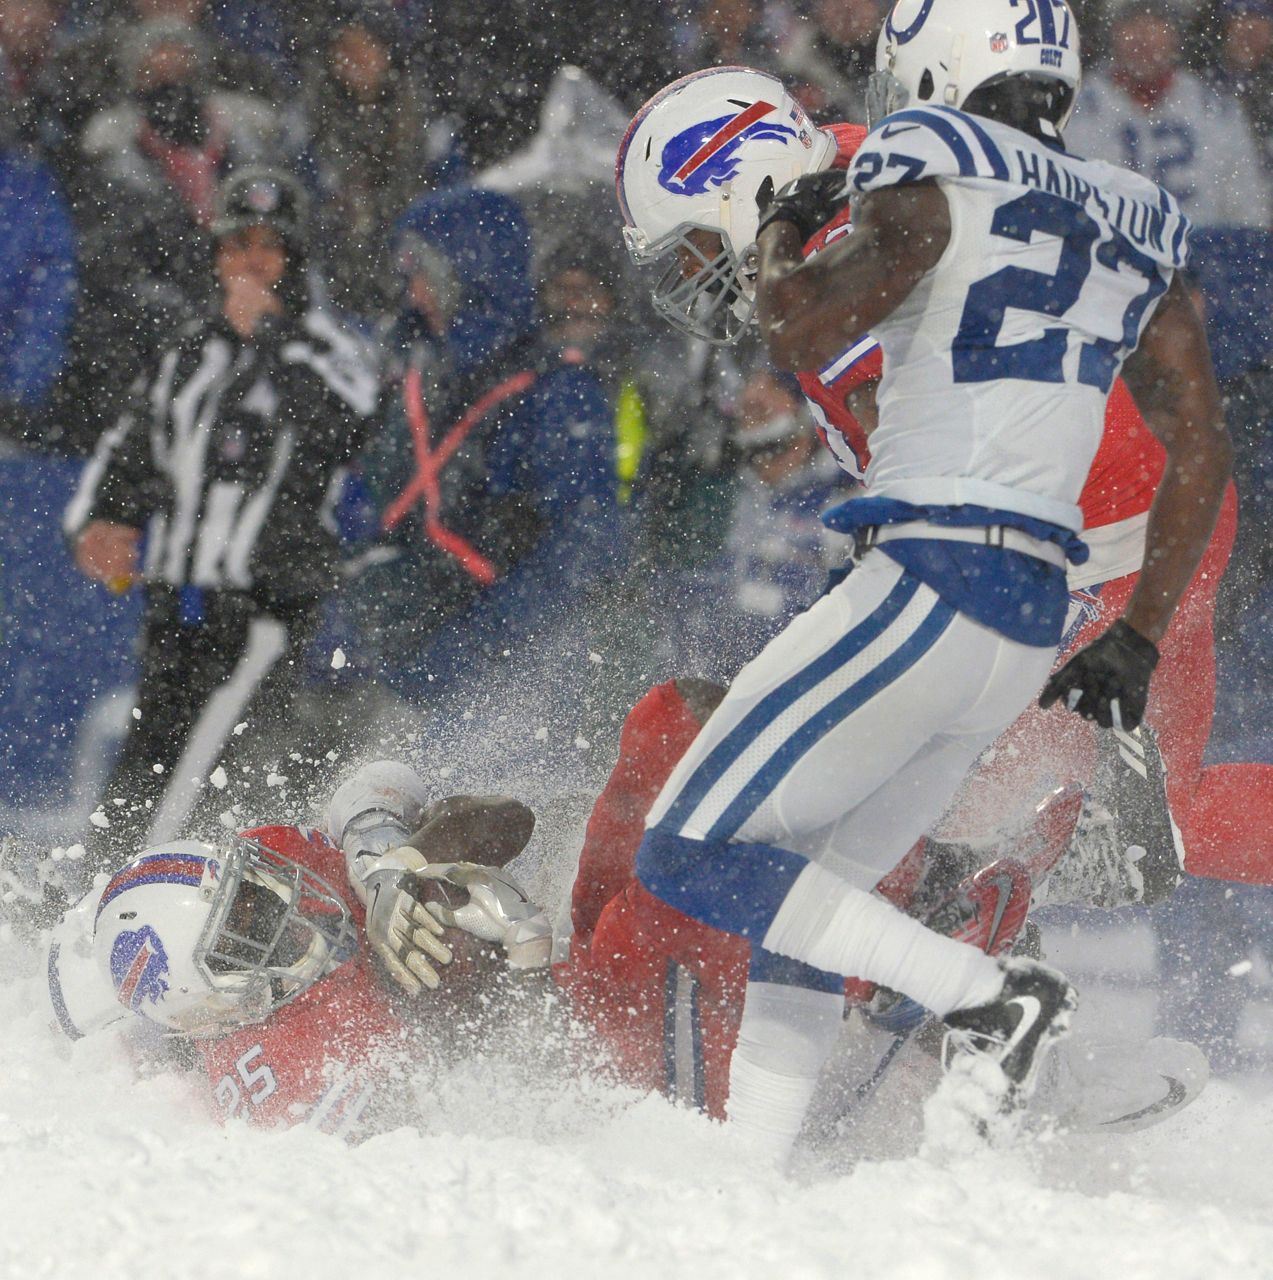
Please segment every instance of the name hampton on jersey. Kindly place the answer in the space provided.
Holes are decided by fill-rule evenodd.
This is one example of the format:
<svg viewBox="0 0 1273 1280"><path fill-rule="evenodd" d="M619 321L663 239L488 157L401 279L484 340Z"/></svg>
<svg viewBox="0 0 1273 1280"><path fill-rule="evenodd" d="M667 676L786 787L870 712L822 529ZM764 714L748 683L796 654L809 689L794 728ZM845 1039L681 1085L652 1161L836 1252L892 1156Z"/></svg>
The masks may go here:
<svg viewBox="0 0 1273 1280"><path fill-rule="evenodd" d="M854 159L847 182L856 193L931 178L989 179L1039 190L1078 205L1131 240L1138 247L1175 269L1185 266L1189 225L1174 197L1145 178L1108 163L1051 151L1044 143L1034 147L1019 131L945 107L925 106L895 112L870 134Z"/></svg>

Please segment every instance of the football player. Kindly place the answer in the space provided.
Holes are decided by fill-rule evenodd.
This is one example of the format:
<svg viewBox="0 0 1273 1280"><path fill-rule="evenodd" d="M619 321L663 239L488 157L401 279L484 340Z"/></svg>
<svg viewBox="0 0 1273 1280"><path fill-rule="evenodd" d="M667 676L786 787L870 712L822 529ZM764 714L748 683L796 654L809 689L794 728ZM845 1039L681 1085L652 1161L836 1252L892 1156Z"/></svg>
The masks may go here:
<svg viewBox="0 0 1273 1280"><path fill-rule="evenodd" d="M1093 797L1076 830L1065 872L1050 883L1051 902L1081 899L1101 906L1156 901L1171 891L1183 868L1191 874L1257 879L1269 874L1245 826L1240 832L1223 819L1237 789L1253 797L1273 796L1273 771L1255 765L1201 769L1215 703L1214 606L1236 529L1236 497L1230 486L1211 542L1162 643L1143 728L1100 734L1093 723L1029 708L967 785L964 799L941 825L949 844L993 843L997 830L1019 824L1056 787L1077 781ZM735 178L688 193L660 185L661 155L683 151L686 121L706 114L709 125L735 102L788 102L781 82L765 73L736 68L690 74L664 89L637 115L650 144L650 161L635 165L629 146L620 151L618 178L627 242L637 262L661 264L665 272L653 293L654 306L676 327L711 342L733 342L745 332L754 310L755 224L741 223L739 188L764 189L794 165L846 170L867 132L853 123L798 127L797 137L814 139L802 153L779 131L743 133L728 144L727 160ZM1133 588L1143 557L1148 511L1167 459L1120 377L1109 396L1101 442L1079 499L1089 557L1067 569L1072 602L1061 656L1067 657L1114 621ZM824 364L797 372L822 440L844 471L861 482L870 458L868 440L877 420L875 393L884 365L879 343L869 336L853 341ZM847 207L814 234L804 251L812 255L851 232ZM690 138L702 138L707 124L700 124Z"/></svg>
<svg viewBox="0 0 1273 1280"><path fill-rule="evenodd" d="M847 182L812 158L825 148L790 101L729 92L685 117L669 144L651 125L658 98L634 121L619 157L621 204L634 227L628 174L666 211L683 195L723 194L730 202L724 219L685 218L674 238L628 235L637 252L676 251L680 279L661 286L665 311L727 332L747 318L755 295L771 356L782 366L826 369L873 329L885 349L881 428L874 441L867 497L837 512L837 527L857 533L857 569L741 674L656 804L637 868L644 885L673 906L832 975L854 972L908 990L965 1032L1002 1074L1001 1097L1008 1110L1028 1096L1043 1047L1066 1029L1074 995L1060 975L1017 961L1001 967L890 912L867 894L945 806L971 762L1026 705L1064 631L1066 561L1081 561L1079 491L1095 454L1112 381L1145 334L1145 346L1127 370L1170 459L1147 528L1146 567L1121 619L1053 677L1047 694L1105 725L1138 726L1164 629L1208 542L1228 476L1228 449L1202 330L1180 282L1187 224L1169 195L1131 175L1064 155L1061 138L1080 74L1073 14L1058 0L1013 23L1007 4L900 0L880 35L881 101L906 109L874 130L854 159ZM754 972L730 1084L730 1113L758 1142L779 1155L795 1135L826 1047L833 986L802 997ZM859 201L852 234L805 261L803 248L852 195ZM741 153L761 133L777 150L769 173ZM774 197L793 167L806 172ZM746 220L764 207L758 238Z"/></svg>
<svg viewBox="0 0 1273 1280"><path fill-rule="evenodd" d="M51 934L47 958L48 990L57 1023L75 1040L127 1018L193 1050L205 1069L218 1114L267 1125L303 1123L354 1138L410 1118L410 1086L397 1066L417 1029L437 1043L450 1042L460 1008L469 1024L503 976L546 971L551 943L551 924L502 867L524 847L535 822L528 808L501 797L449 797L431 805L420 777L401 764L378 762L364 767L332 796L325 830L284 825L249 828L216 845L180 839L147 849L97 884ZM456 849L482 861L455 861Z"/></svg>

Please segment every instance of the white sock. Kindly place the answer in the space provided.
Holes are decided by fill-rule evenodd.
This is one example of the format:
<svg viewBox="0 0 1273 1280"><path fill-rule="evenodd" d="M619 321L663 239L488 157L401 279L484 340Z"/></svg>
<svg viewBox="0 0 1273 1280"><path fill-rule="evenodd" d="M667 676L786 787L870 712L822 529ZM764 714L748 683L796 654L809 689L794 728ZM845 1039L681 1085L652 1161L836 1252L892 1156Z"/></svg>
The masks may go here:
<svg viewBox="0 0 1273 1280"><path fill-rule="evenodd" d="M749 982L737 1045L731 1060L729 1096L726 1109L731 1125L759 1157L778 1163L785 1160L799 1132L823 1064L839 1036L843 1018L843 993L817 991L771 983Z"/></svg>
<svg viewBox="0 0 1273 1280"><path fill-rule="evenodd" d="M909 996L941 1018L955 1009L973 1007L993 1001L1002 991L1003 975L997 961L970 945L939 935L884 901L853 886L816 864L809 864L796 880L764 937L765 949L797 959L817 968L875 982Z"/></svg>

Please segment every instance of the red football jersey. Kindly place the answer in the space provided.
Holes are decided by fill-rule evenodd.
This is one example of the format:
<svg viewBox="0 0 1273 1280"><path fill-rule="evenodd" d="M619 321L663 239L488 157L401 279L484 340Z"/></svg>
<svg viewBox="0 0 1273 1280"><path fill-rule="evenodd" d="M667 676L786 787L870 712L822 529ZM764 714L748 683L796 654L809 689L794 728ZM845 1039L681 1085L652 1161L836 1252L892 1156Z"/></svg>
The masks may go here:
<svg viewBox="0 0 1273 1280"><path fill-rule="evenodd" d="M1102 527L1146 512L1165 468L1165 451L1145 423L1121 378L1115 382L1107 405L1104 434L1079 500L1086 529ZM849 392L863 384L878 382L882 373L882 351L869 335L856 342L820 370L798 373L799 382L811 406L819 434L842 468L860 479L869 460L869 449L865 432L844 401ZM847 167L868 132L859 125L841 124L828 127L839 145L834 167ZM806 248L806 255L817 252L849 231L847 211L817 234Z"/></svg>
<svg viewBox="0 0 1273 1280"><path fill-rule="evenodd" d="M369 1106L379 1101L378 1090L388 1071L377 1068L377 1056L402 1038L403 1028L375 976L365 942L365 912L348 885L343 852L318 830L288 826L264 826L240 833L290 858L324 879L348 907L359 938L358 954L265 1020L218 1039L199 1042L218 1114L224 1120L237 1116L267 1127L303 1124L348 1137L361 1137Z"/></svg>

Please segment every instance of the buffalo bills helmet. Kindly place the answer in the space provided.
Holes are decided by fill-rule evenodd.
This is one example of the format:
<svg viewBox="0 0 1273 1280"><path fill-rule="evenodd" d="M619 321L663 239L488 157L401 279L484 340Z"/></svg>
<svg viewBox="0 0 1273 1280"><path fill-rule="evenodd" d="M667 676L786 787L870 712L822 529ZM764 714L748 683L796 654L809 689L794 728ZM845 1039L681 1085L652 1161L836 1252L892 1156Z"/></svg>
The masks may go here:
<svg viewBox="0 0 1273 1280"><path fill-rule="evenodd" d="M1065 0L896 0L878 38L876 65L868 97L868 117L872 127L884 116L909 105L931 103L960 109L977 90L1016 76L1059 85L1051 126L1063 130L1072 112L1082 74L1078 26Z"/></svg>
<svg viewBox="0 0 1273 1280"><path fill-rule="evenodd" d="M677 329L711 342L728 345L741 337L754 309L755 245L761 202L797 176L827 166L835 156L834 138L812 125L800 106L777 78L746 67L722 67L692 73L665 87L642 107L630 124L617 155L616 184L626 246L637 264L668 264L652 295L655 309Z"/></svg>
<svg viewBox="0 0 1273 1280"><path fill-rule="evenodd" d="M223 849L192 840L178 840L146 849L112 876L98 901L94 931L94 954L124 1007L163 1027L193 1038L213 1037L261 1020L355 954L355 935L347 908L331 887L298 863L252 839L234 835Z"/></svg>

